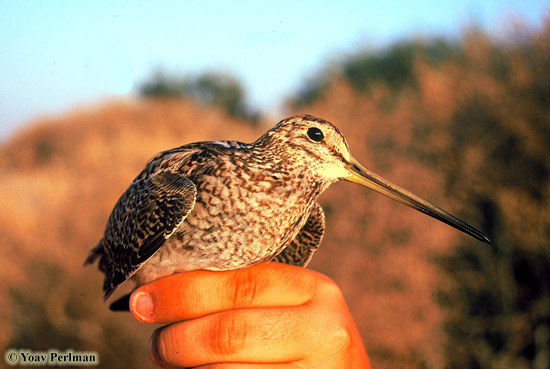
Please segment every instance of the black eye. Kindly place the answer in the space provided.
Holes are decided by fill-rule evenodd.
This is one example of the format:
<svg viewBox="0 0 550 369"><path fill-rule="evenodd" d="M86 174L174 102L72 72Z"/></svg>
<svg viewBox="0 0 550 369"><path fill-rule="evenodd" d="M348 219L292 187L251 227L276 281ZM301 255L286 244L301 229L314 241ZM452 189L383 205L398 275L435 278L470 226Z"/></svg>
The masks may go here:
<svg viewBox="0 0 550 369"><path fill-rule="evenodd" d="M324 139L324 135L322 131L319 129L315 127L314 127L307 129L307 134L310 139L316 142L320 142Z"/></svg>

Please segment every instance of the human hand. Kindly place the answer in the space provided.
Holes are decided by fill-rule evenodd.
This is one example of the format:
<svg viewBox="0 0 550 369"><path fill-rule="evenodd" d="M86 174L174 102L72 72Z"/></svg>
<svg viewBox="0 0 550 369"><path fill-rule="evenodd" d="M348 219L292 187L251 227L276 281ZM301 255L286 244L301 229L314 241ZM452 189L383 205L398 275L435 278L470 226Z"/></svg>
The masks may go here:
<svg viewBox="0 0 550 369"><path fill-rule="evenodd" d="M308 269L271 262L233 271L221 272L197 271L174 274L142 286L133 293L130 300L130 311L141 322L169 324L156 330L150 340L149 351L152 362L160 368L184 367L217 368L371 368L359 334L339 288L328 277Z"/></svg>

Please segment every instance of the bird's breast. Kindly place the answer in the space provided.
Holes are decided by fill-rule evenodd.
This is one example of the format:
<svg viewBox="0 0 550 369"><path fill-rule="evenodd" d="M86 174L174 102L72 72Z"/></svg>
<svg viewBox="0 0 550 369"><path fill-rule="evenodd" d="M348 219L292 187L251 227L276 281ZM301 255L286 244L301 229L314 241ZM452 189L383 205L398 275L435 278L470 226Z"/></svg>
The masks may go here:
<svg viewBox="0 0 550 369"><path fill-rule="evenodd" d="M249 266L271 258L289 244L303 226L315 200L308 192L276 175L260 175L251 173L235 176L204 175L196 180L197 196L195 206L181 225L152 258L142 268L144 272L151 268L151 280L175 272L201 269L214 270L228 270Z"/></svg>

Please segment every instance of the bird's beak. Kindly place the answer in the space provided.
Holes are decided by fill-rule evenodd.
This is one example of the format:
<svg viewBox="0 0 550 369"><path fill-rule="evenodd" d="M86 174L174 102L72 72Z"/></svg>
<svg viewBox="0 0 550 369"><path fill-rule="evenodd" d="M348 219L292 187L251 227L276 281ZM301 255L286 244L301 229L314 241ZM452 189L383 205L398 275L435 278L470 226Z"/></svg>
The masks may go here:
<svg viewBox="0 0 550 369"><path fill-rule="evenodd" d="M371 189L403 204L424 213L449 225L485 243L492 243L490 238L480 231L438 207L410 192L388 181L365 168L352 157L347 165L347 168L351 175L343 179L356 183Z"/></svg>

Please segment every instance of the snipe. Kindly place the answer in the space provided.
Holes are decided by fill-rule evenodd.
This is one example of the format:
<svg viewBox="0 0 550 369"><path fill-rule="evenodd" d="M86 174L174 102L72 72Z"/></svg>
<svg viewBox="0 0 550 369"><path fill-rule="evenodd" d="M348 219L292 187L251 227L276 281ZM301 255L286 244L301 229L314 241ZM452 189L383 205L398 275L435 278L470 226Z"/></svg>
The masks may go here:
<svg viewBox="0 0 550 369"><path fill-rule="evenodd" d="M104 291L106 300L119 285L131 277L139 285L176 272L202 269L220 271L245 267L264 261L273 260L290 264L305 266L321 242L325 227L324 212L316 201L319 195L332 184L342 179L360 184L446 223L484 242L491 243L490 239L480 231L434 205L378 176L362 166L351 156L345 138L333 124L320 118L304 115L284 119L253 143L248 144L231 141L217 141L193 143L160 153L150 161L117 202L108 220L103 238L87 257L85 264L93 263L99 256L99 268L105 273Z"/></svg>

